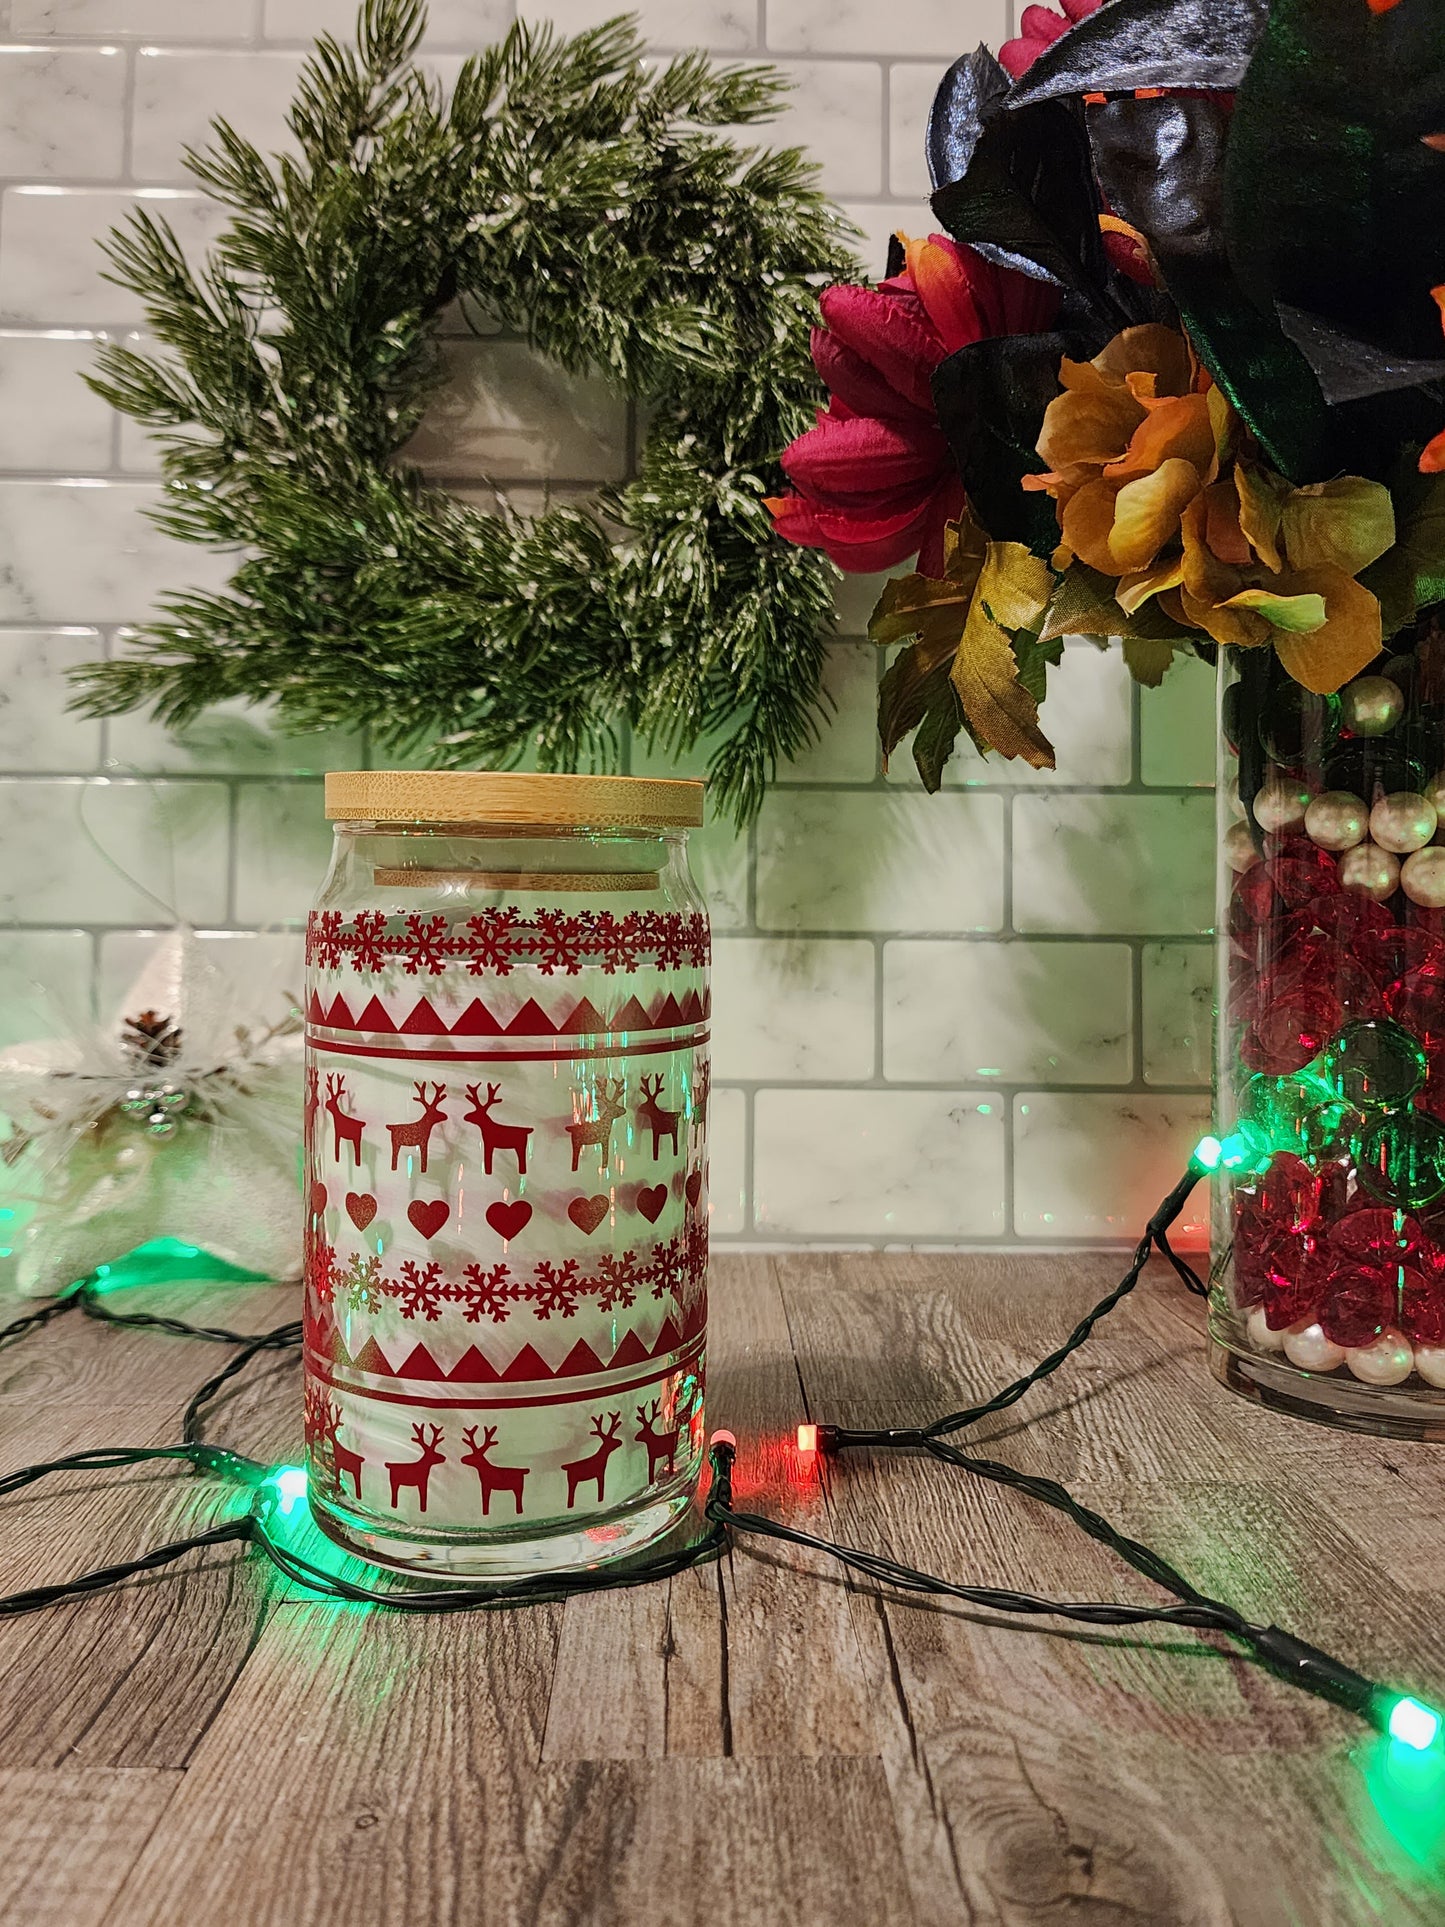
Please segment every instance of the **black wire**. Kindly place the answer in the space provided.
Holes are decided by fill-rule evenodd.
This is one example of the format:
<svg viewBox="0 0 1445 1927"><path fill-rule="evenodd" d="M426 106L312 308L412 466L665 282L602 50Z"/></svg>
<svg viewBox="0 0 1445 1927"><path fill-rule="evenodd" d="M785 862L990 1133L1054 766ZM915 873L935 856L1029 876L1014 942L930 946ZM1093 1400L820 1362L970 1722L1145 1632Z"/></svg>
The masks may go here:
<svg viewBox="0 0 1445 1927"><path fill-rule="evenodd" d="M185 1539L162 1546L131 1560L111 1565L65 1581L29 1589L0 1598L0 1617L19 1616L61 1601L118 1585L128 1579L165 1566L202 1547L247 1539L251 1536L251 1521L245 1517L231 1520Z"/></svg>
<svg viewBox="0 0 1445 1927"><path fill-rule="evenodd" d="M19 1317L0 1329L0 1345L46 1325L59 1316L82 1303L88 1280L70 1287L64 1294Z"/></svg>
<svg viewBox="0 0 1445 1927"><path fill-rule="evenodd" d="M126 1562L0 1599L0 1616L18 1614L120 1583L208 1545L244 1541L256 1544L283 1576L332 1598L404 1612L449 1612L541 1603L653 1583L722 1555L732 1533L751 1534L823 1553L848 1569L900 1591L959 1599L982 1610L1022 1616L1049 1616L1092 1625L1171 1624L1228 1635L1242 1642L1284 1679L1378 1721L1390 1698L1386 1690L1279 1628L1253 1626L1227 1604L1202 1594L1159 1554L1120 1531L1056 1481L960 1450L948 1436L1010 1406L1060 1367L1135 1287L1152 1250L1158 1248L1190 1291L1205 1293L1203 1281L1171 1248L1168 1232L1203 1172L1192 1164L1152 1217L1123 1278L1038 1365L990 1398L915 1428L824 1428L831 1446L919 1447L937 1460L1045 1503L1180 1602L1172 1605L1064 1601L1009 1589L951 1582L879 1554L840 1544L732 1505L733 1446L715 1441L711 1455L714 1482L703 1512L708 1527L696 1540L634 1564L480 1585L443 1584L411 1590L382 1590L322 1570L271 1536L264 1495L244 1515ZM263 1333L245 1334L143 1312L117 1313L99 1302L88 1279L64 1297L0 1330L0 1341L45 1324L78 1301L87 1315L111 1323L238 1345L238 1353L200 1387L185 1408L180 1445L86 1451L20 1469L0 1479L0 1497L57 1471L106 1469L158 1459L186 1460L199 1471L220 1471L265 1487L265 1467L202 1439L203 1416L223 1388L259 1354L300 1344L301 1324L294 1320Z"/></svg>

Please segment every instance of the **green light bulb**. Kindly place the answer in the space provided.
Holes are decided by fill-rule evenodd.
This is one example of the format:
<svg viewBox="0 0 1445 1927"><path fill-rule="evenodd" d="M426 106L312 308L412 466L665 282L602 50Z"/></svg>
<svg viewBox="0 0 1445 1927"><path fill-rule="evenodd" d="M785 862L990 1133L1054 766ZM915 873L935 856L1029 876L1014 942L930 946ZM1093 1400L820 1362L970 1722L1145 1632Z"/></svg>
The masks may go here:
<svg viewBox="0 0 1445 1927"><path fill-rule="evenodd" d="M1442 1724L1441 1716L1428 1706L1413 1697L1403 1696L1394 1703L1389 1716L1387 1730L1391 1739L1420 1751L1430 1748L1439 1736Z"/></svg>
<svg viewBox="0 0 1445 1927"><path fill-rule="evenodd" d="M1207 1135L1198 1142L1192 1154L1192 1162L1200 1167L1203 1171L1212 1172L1219 1168L1223 1154L1223 1146L1220 1139L1212 1135Z"/></svg>

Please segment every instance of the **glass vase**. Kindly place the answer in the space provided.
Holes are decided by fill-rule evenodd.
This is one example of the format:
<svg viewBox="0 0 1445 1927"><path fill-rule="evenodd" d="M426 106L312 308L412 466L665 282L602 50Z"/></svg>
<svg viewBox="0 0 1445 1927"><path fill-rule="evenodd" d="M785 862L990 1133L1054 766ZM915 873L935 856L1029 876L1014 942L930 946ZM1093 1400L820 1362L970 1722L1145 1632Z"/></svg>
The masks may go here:
<svg viewBox="0 0 1445 1927"><path fill-rule="evenodd" d="M305 1395L311 1511L345 1548L391 1568L498 1577L580 1569L633 1552L664 1534L691 1500L702 1463L707 1260L708 918L687 866L687 827L701 821L701 785L620 779L371 772L327 777L327 809L335 824L334 858L308 925Z"/></svg>
<svg viewBox="0 0 1445 1927"><path fill-rule="evenodd" d="M1445 838L1445 643L1427 629L1334 695L1312 695L1285 675L1272 649L1220 650L1219 702L1216 1113L1225 1161L1214 1199L1210 1340L1213 1371L1229 1386L1273 1407L1343 1427L1415 1438L1445 1437Z"/></svg>

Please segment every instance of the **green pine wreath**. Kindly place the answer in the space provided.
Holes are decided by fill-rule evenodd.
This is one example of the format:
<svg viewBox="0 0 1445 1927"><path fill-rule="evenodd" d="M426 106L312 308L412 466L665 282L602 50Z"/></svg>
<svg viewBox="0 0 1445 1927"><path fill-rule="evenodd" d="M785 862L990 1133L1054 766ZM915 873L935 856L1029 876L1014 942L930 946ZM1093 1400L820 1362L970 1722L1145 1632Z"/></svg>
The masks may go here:
<svg viewBox="0 0 1445 1927"><path fill-rule="evenodd" d="M187 167L233 215L204 268L191 272L168 225L141 211L108 241L112 280L140 294L158 353L107 346L92 387L161 438L166 498L155 519L179 539L242 552L225 593L170 592L128 656L81 669L77 705L93 716L147 707L173 727L222 699L273 700L283 728L368 727L381 748L453 765L491 765L531 754L546 768L612 766L624 725L671 754L712 736L710 776L722 805L741 820L756 810L772 770L815 736L834 571L816 554L776 541L763 499L781 483L776 456L810 421L818 390L808 350L819 282L856 273L843 220L818 192L799 153L740 149L721 129L775 114L783 81L769 68L718 68L700 54L651 65L626 18L569 39L522 26L466 62L448 100L414 60L426 20L421 0L366 0L354 49L323 37L305 67L288 120L300 158L266 158L222 122ZM483 512L432 487L399 456L443 377L437 324L461 296L568 370L606 372L647 421L633 481L601 492L595 506L553 505L535 519Z"/></svg>

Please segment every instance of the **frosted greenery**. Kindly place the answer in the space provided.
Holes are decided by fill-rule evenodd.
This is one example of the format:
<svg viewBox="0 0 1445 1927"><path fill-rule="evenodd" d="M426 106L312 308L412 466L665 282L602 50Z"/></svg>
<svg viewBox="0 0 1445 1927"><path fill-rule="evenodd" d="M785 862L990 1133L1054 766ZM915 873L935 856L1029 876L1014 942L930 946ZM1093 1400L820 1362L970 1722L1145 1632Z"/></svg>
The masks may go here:
<svg viewBox="0 0 1445 1927"><path fill-rule="evenodd" d="M167 486L158 521L181 540L236 549L239 562L225 593L171 592L125 658L81 670L78 702L91 715L147 707L173 727L224 698L273 699L284 727L368 726L378 747L451 765L492 766L532 752L543 767L608 767L625 721L652 745L680 752L708 734L717 799L740 819L755 811L772 770L816 731L822 649L831 617L831 565L774 537L763 498L781 484L777 453L810 422L819 387L807 353L819 282L855 274L843 224L798 153L740 148L725 130L776 113L782 82L766 67L718 67L700 54L649 63L628 19L567 39L523 25L466 63L448 101L414 60L426 18L419 0L367 0L354 49L323 37L306 66L288 119L300 157L265 157L221 120L187 166L232 215L207 264L193 274L168 226L143 210L110 237L111 278L142 296L155 348L106 347L93 387L160 438ZM632 479L587 506L554 505L534 519L482 512L433 488L398 456L443 377L436 326L460 298L571 370L604 370L649 424Z"/></svg>

